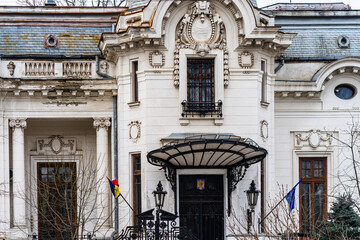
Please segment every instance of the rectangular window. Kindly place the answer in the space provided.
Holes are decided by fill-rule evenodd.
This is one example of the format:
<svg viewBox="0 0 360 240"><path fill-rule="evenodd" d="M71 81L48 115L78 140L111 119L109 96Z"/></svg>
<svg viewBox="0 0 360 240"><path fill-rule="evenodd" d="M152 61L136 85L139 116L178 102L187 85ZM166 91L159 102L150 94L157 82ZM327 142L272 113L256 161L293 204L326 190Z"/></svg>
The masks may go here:
<svg viewBox="0 0 360 240"><path fill-rule="evenodd" d="M200 109L203 108L209 108L214 102L214 59L188 59L188 102L193 106Z"/></svg>
<svg viewBox="0 0 360 240"><path fill-rule="evenodd" d="M138 61L132 61L131 64L131 102L137 102L139 101L138 90L138 78L137 74L138 68Z"/></svg>
<svg viewBox="0 0 360 240"><path fill-rule="evenodd" d="M327 183L326 158L300 158L299 164L300 174L300 178L305 177L302 181L300 185L299 196L300 194L300 208L301 230L303 232L307 232L316 231L317 225L322 220L326 217L326 210L327 200L326 195Z"/></svg>
<svg viewBox="0 0 360 240"><path fill-rule="evenodd" d="M208 115L222 117L222 112L221 107L222 103L221 101L215 102L215 80L214 65L215 59L205 58L197 58L191 59L187 59L187 100L184 100L182 104L183 106L183 117L197 115L203 116Z"/></svg>
<svg viewBox="0 0 360 240"><path fill-rule="evenodd" d="M141 213L141 155L139 154L133 154L132 157L132 168L133 188L133 207L135 211L136 215L134 215L133 220L133 221L135 225L139 224L139 222L136 216L137 215Z"/></svg>
<svg viewBox="0 0 360 240"><path fill-rule="evenodd" d="M37 166L37 184L38 190L37 194L38 200L38 239L72 239L77 238L76 233L76 213L77 209L76 194L76 164L73 162L69 162L65 163L38 163Z"/></svg>
<svg viewBox="0 0 360 240"><path fill-rule="evenodd" d="M263 73L262 78L261 95L261 102L266 103L267 101L267 75L266 62L265 60L261 60L261 70Z"/></svg>

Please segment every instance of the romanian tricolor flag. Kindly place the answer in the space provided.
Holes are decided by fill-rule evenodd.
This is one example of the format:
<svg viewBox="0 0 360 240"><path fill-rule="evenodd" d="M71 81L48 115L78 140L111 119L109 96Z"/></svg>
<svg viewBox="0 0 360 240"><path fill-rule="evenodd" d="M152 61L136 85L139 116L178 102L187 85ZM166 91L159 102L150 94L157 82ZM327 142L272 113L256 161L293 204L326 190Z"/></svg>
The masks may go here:
<svg viewBox="0 0 360 240"><path fill-rule="evenodd" d="M112 181L108 178L111 190L115 198L118 198L120 194L118 181L116 179L112 180Z"/></svg>

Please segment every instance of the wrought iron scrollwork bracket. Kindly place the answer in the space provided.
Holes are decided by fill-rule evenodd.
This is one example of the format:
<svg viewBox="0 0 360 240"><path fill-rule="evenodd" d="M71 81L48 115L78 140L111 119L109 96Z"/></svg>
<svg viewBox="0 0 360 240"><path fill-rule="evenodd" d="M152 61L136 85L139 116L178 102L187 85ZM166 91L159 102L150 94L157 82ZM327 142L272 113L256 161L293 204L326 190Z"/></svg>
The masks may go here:
<svg viewBox="0 0 360 240"><path fill-rule="evenodd" d="M236 185L243 179L249 167L249 165L241 165L236 167L228 169L227 175L228 181L228 214L230 217L231 209L231 196L232 192L236 189Z"/></svg>

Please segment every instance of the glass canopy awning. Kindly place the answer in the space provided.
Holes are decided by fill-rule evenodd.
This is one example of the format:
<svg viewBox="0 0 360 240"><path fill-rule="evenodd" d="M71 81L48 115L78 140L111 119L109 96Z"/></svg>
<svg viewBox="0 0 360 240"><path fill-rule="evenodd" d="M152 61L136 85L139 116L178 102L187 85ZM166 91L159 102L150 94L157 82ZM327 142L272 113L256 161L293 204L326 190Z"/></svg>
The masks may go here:
<svg viewBox="0 0 360 240"><path fill-rule="evenodd" d="M249 166L263 160L267 154L267 150L259 146L256 142L249 138L244 138L230 134L178 134L174 133L161 141L170 141L162 147L149 152L147 155L148 162L153 165L161 167L165 171L165 175L171 186L176 196L176 169L205 169L214 168L227 170L229 202L229 210L231 193L235 190L237 183L243 179Z"/></svg>
<svg viewBox="0 0 360 240"><path fill-rule="evenodd" d="M238 136L223 134L208 134L204 135L195 135L186 137L182 139L177 139L170 142L158 149L149 152L147 156L149 163L158 166L163 166L175 168L233 168L237 166L244 166L253 164L258 162L265 158L267 151L259 146L256 142L249 138L242 138Z"/></svg>

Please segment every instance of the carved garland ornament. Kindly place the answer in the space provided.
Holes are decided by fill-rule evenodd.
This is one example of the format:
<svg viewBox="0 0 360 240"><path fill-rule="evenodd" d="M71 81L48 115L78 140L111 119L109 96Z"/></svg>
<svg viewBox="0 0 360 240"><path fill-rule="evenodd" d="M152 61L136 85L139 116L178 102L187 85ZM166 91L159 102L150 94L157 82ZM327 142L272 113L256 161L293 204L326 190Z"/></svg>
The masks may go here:
<svg viewBox="0 0 360 240"><path fill-rule="evenodd" d="M128 124L129 128L129 139L133 141L135 143L140 139L141 135L141 122L139 121L132 121Z"/></svg>
<svg viewBox="0 0 360 240"><path fill-rule="evenodd" d="M191 49L196 52L199 56L204 57L213 49L219 49L224 51L224 85L227 86L229 73L228 64L228 53L226 43L226 38L225 27L220 15L216 13L213 6L207 1L198 1L191 5L188 12L184 16L179 24L176 35L176 49L174 53L174 85L179 87L179 59L180 49Z"/></svg>
<svg viewBox="0 0 360 240"><path fill-rule="evenodd" d="M299 146L303 146L303 142L307 142L312 148L318 148L321 144L323 142L328 143L326 144L331 145L332 141L332 134L326 132L322 132L319 130L315 130L313 129L304 134L306 135L304 137L302 133L298 133L295 135L296 139L296 145Z"/></svg>
<svg viewBox="0 0 360 240"><path fill-rule="evenodd" d="M65 150L66 150L71 154L75 154L76 152L76 142L74 138L66 139L61 136L56 135L52 136L47 140L45 139L38 139L37 142L37 150L39 154L44 154L48 148L53 154L58 154Z"/></svg>

